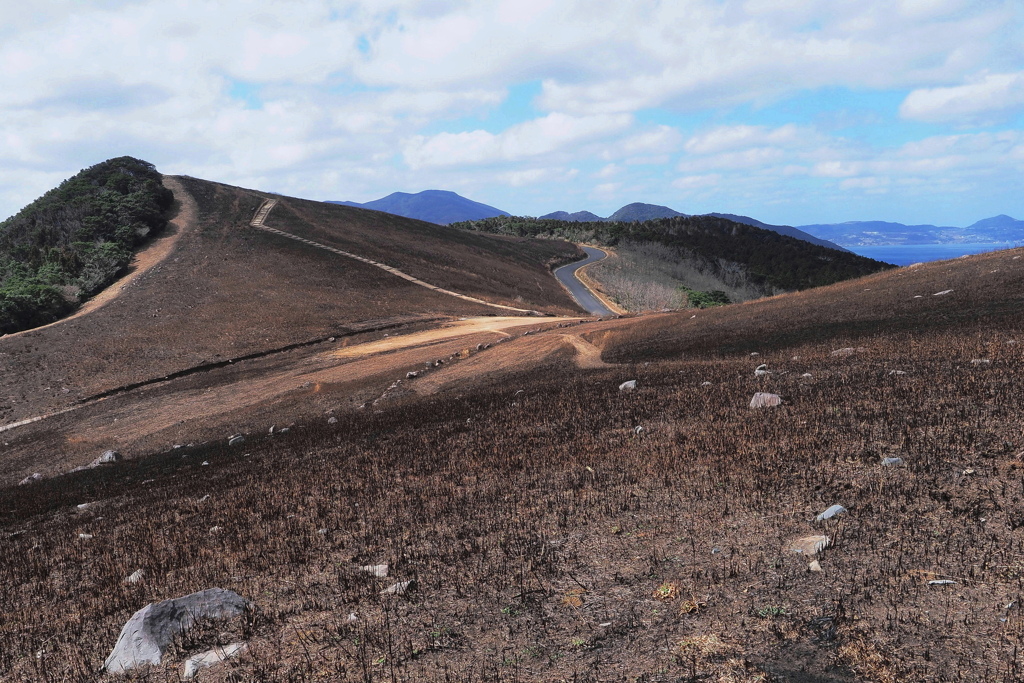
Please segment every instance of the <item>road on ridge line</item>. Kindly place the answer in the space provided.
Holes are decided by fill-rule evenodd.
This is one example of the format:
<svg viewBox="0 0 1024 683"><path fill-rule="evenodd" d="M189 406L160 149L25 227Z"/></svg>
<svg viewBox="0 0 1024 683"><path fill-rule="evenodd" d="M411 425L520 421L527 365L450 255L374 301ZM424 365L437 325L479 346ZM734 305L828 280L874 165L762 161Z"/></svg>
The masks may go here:
<svg viewBox="0 0 1024 683"><path fill-rule="evenodd" d="M554 272L556 277L569 291L573 297L582 307L593 315L602 316L614 316L614 312L608 309L592 291L577 278L576 273L580 268L601 260L607 257L607 252L593 247L581 246L587 254L587 259L556 268Z"/></svg>

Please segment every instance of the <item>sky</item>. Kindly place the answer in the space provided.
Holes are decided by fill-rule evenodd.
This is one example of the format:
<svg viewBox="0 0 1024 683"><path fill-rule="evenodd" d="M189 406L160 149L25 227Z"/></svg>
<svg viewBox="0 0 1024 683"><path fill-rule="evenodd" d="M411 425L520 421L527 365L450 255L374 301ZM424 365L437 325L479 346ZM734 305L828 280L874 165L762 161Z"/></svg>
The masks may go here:
<svg viewBox="0 0 1024 683"><path fill-rule="evenodd" d="M685 213L728 212L789 226L865 219L961 226L1001 213L1024 219L1024 3L1019 0L354 0L175 0L0 0L0 219L9 215L81 169L122 154L146 159L160 170L309 199L368 201L394 192L444 188L522 216L583 209L605 216L631 201L663 204Z"/></svg>

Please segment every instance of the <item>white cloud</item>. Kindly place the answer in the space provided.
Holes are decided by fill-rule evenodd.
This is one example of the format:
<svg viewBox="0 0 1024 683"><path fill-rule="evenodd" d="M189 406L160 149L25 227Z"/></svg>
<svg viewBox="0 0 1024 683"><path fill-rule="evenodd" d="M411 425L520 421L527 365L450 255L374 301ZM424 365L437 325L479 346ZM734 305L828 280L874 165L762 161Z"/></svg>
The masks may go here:
<svg viewBox="0 0 1024 683"><path fill-rule="evenodd" d="M642 200L693 178L721 177L704 191L724 197L739 193L775 200L785 182L823 183L839 192L865 192L861 178L891 178L890 188L919 182L922 192L950 176L963 188L1021 173L1024 148L1015 136L937 136L906 145L874 146L828 136L813 124L765 125L760 113L792 94L828 87L854 99L875 89L909 91L900 112L905 118L941 124L985 124L1022 110L1023 35L1018 0L697 0L616 2L584 0L373 0L243 0L160 2L156 0L55 0L41 4L7 2L0 25L0 183L0 213L10 213L81 168L120 153L156 162L160 169L307 196L365 199L388 193L401 184L487 191L488 183L558 196L570 180L579 198L591 191L610 202ZM559 169L585 168L579 178ZM810 114L793 120L822 122Z"/></svg>
<svg viewBox="0 0 1024 683"><path fill-rule="evenodd" d="M763 126L740 125L719 127L691 138L685 144L686 151L697 154L707 154L759 146L792 146L806 144L819 138L813 131L802 129L792 123L774 129Z"/></svg>
<svg viewBox="0 0 1024 683"><path fill-rule="evenodd" d="M888 177L860 177L858 178L851 178L844 180L840 183L840 187L845 190L859 189L871 192L883 192L888 191L888 187L891 181Z"/></svg>
<svg viewBox="0 0 1024 683"><path fill-rule="evenodd" d="M482 130L460 133L441 133L430 137L418 136L411 138L406 145L404 155L407 164L414 169L426 167L489 163L529 158L557 151L570 145L623 130L633 122L630 115L604 115L576 117L555 112L544 117L515 125L498 134Z"/></svg>
<svg viewBox="0 0 1024 683"><path fill-rule="evenodd" d="M718 186L722 177L718 174L708 174L706 175L696 175L680 177L672 182L672 187L682 190L692 190Z"/></svg>
<svg viewBox="0 0 1024 683"><path fill-rule="evenodd" d="M499 181L515 187L521 187L550 182L567 182L578 176L578 170L574 169L552 168L531 168L520 171L514 171L501 174L497 177Z"/></svg>
<svg viewBox="0 0 1024 683"><path fill-rule="evenodd" d="M960 86L916 89L908 95L900 107L900 113L903 118L932 122L973 123L986 121L992 118L1024 109L1024 72L1017 73L987 74L969 83Z"/></svg>

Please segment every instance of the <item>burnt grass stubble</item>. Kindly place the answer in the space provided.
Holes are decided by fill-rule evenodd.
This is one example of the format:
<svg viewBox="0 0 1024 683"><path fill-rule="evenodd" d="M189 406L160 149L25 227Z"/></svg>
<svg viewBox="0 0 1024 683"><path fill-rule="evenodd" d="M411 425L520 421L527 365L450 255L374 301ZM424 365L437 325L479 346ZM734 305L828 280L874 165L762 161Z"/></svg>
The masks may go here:
<svg viewBox="0 0 1024 683"><path fill-rule="evenodd" d="M256 605L248 619L208 626L186 635L156 668L131 673L128 680L177 681L182 658L216 644L249 639L253 655L203 674L204 680L483 681L586 680L1021 680L1024 448L1020 374L1023 313L1006 311L987 319L955 319L939 332L862 332L852 356L831 356L831 342L764 347L757 359L708 347L678 359L583 371L555 365L423 399L402 398L377 410L297 426L287 435L181 450L0 492L0 531L6 536L0 564L0 679L92 681L127 617L147 603L215 586L235 590ZM790 538L818 533L834 539L820 557L823 573L808 573L808 558L783 550ZM780 392L787 401L777 409L749 410L754 391ZM412 578L417 587L404 596L381 596L382 587ZM850 513L815 525L813 516L837 502ZM360 564L390 563L386 580L358 572ZM639 390L620 394L617 384L635 377ZM751 369L766 362L775 374L757 379ZM146 581L128 585L123 578L141 567ZM903 457L904 467L882 467L885 456ZM931 579L953 579L956 585L932 586ZM627 356L622 345L605 356Z"/></svg>

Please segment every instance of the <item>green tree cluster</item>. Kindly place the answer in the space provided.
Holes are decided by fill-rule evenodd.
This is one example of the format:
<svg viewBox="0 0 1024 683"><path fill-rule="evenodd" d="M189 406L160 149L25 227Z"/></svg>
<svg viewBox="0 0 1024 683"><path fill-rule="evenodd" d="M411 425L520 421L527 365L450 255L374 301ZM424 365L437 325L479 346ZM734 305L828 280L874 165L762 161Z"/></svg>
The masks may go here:
<svg viewBox="0 0 1024 683"><path fill-rule="evenodd" d="M674 249L680 256L701 259L712 268L728 268L732 264L743 266L751 283L770 285L781 290L792 291L830 284L880 271L894 266L849 252L832 249L771 231L713 216L682 216L639 222L578 222L510 216L498 217L452 224L456 228L493 233L540 238L555 238L614 247L621 239L637 243L654 242Z"/></svg>
<svg viewBox="0 0 1024 683"><path fill-rule="evenodd" d="M720 290L700 291L683 286L679 288L687 295L689 307L702 309L725 305L732 303L726 293Z"/></svg>
<svg viewBox="0 0 1024 683"><path fill-rule="evenodd" d="M14 332L55 321L112 282L127 266L136 247L145 239L167 226L165 214L174 199L172 193L161 185L161 176L152 164L132 157L118 157L85 169L27 206L14 216L0 223L0 333Z"/></svg>

